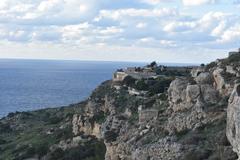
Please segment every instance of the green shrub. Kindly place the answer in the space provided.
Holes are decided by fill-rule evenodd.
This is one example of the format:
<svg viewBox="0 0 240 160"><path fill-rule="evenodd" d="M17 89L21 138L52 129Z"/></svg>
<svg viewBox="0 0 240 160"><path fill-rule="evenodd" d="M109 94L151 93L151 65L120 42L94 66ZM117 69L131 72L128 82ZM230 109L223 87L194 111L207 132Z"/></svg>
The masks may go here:
<svg viewBox="0 0 240 160"><path fill-rule="evenodd" d="M171 78L161 78L157 79L150 87L149 85L149 93L150 95L154 95L160 93L164 93L166 91L173 79Z"/></svg>
<svg viewBox="0 0 240 160"><path fill-rule="evenodd" d="M137 120L138 122L138 116L139 118L138 113L139 112L133 112L129 119L128 120L129 123L132 124L134 124Z"/></svg>
<svg viewBox="0 0 240 160"><path fill-rule="evenodd" d="M136 89L139 90L146 90L144 91L148 90L148 86L143 79L136 82Z"/></svg>
<svg viewBox="0 0 240 160"><path fill-rule="evenodd" d="M93 140L88 142L84 145L83 146L81 145L77 147L69 149L65 151L64 159L67 160L91 160L89 159L96 160L104 160L106 149L106 148L103 142L95 140Z"/></svg>
<svg viewBox="0 0 240 160"><path fill-rule="evenodd" d="M230 56L229 56L227 60L227 61L231 63L235 62L239 62L240 60L240 54L234 54Z"/></svg>
<svg viewBox="0 0 240 160"><path fill-rule="evenodd" d="M208 70L217 66L216 62L212 62L206 65L206 70Z"/></svg>
<svg viewBox="0 0 240 160"><path fill-rule="evenodd" d="M164 101L168 100L168 95L163 93L163 95L162 93L159 97L160 100Z"/></svg>
<svg viewBox="0 0 240 160"><path fill-rule="evenodd" d="M38 144L34 146L36 154L38 154L39 157L42 157L48 153L48 149L49 149L48 143L41 143L39 144Z"/></svg>
<svg viewBox="0 0 240 160"><path fill-rule="evenodd" d="M12 131L11 130L11 128L9 124L1 123L0 121L0 133L4 133Z"/></svg>
<svg viewBox="0 0 240 160"><path fill-rule="evenodd" d="M97 113L99 114L94 115L93 120L100 124L104 122L105 122L106 118L107 117L103 111L101 112Z"/></svg>
<svg viewBox="0 0 240 160"><path fill-rule="evenodd" d="M68 127L61 129L56 130L55 133L55 137L58 139L62 139L66 140L66 139L74 137L73 136L72 130L71 126L68 126Z"/></svg>
<svg viewBox="0 0 240 160"><path fill-rule="evenodd" d="M7 143L7 141L3 139L0 138L0 145Z"/></svg>
<svg viewBox="0 0 240 160"><path fill-rule="evenodd" d="M127 86L134 87L135 87L136 78L135 80L132 76L129 76L125 77L122 83Z"/></svg>
<svg viewBox="0 0 240 160"><path fill-rule="evenodd" d="M51 116L48 121L49 124L55 124L59 123L62 119L61 117L53 116Z"/></svg>
<svg viewBox="0 0 240 160"><path fill-rule="evenodd" d="M49 158L47 159L52 160L63 160L64 158L64 152L61 148L57 148L57 149L50 153Z"/></svg>

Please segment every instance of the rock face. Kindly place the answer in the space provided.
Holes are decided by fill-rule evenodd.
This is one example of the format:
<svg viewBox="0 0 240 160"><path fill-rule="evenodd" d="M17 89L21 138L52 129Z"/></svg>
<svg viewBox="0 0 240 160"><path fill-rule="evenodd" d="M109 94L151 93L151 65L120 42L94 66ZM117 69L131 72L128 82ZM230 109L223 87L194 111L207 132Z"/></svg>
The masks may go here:
<svg viewBox="0 0 240 160"><path fill-rule="evenodd" d="M11 153L18 158L25 153L23 157L30 153L25 151L26 146L30 150L32 154L30 158L35 158L41 155L33 152L32 144L23 146L17 146L11 150L8 147L19 142L19 138L24 141L29 131L34 128L30 137L35 137L40 138L46 142L49 152L42 154L40 160L61 159L65 160L72 159L90 159L121 160L236 160L238 155L240 156L240 83L239 79L240 71L240 62L234 58L219 60L204 67L194 68L191 73L183 74L186 76L177 76L165 77L159 76L157 82L153 79L141 81L140 86L144 86L150 90L139 90L139 92L144 92L144 94L129 94L129 87L135 87L125 84L117 83L118 87L116 87L116 82L110 81L105 82L98 87L87 100L80 104L54 110L50 109L44 112L38 110L35 114L23 113L10 116L4 120L0 120L0 151L4 156ZM39 128L34 124L40 124L46 127L39 132ZM160 93L153 93L154 89L161 89ZM8 131L17 136L9 137ZM156 84L153 88L144 85ZM6 157L2 158L0 153L0 159L15 159ZM39 146L36 146L34 150L39 150ZM20 131L25 131L23 137ZM101 159L99 156L99 150L101 150ZM63 154L68 158L63 159ZM165 81L168 77L171 81ZM30 141L35 143L36 139ZM7 137L7 142L3 137ZM56 155L61 156L56 159ZM59 139L50 139L55 137ZM13 143L12 139L17 142ZM85 154L85 158L81 157Z"/></svg>
<svg viewBox="0 0 240 160"><path fill-rule="evenodd" d="M238 123L238 113L240 102L240 87L236 87L229 100L229 107L228 104L228 97L233 90L237 74L231 64L225 66L219 61L214 63L215 66L195 68L192 72L192 76L186 77L178 77L172 81L167 91L162 94L152 96L132 95L122 86L116 90L110 83L108 86L108 91L103 94L97 88L96 96L90 98L88 104L85 109L85 114L79 115L75 115L73 119L73 133L78 136L80 133L89 134L104 140L106 148L105 160L198 160L209 159L236 160L236 155L232 149L232 145L235 153L240 153L240 140L238 128L240 121ZM99 121L96 115L105 115L104 121ZM228 119L227 136L231 144L228 143L226 136L226 121L228 115Z"/></svg>
<svg viewBox="0 0 240 160"><path fill-rule="evenodd" d="M218 102L220 97L219 96L217 91L211 85L207 84L210 81L199 81L202 83L192 84L189 80L185 79L175 79L177 80L173 81L169 88L168 92L169 98L169 105L170 103L169 109L172 109L173 113L169 116L169 118L168 122L166 126L168 131L171 133L176 132L174 131L180 132L186 130L194 130L206 124L210 121L211 121L211 118L205 110L205 108L209 106ZM209 76L209 73L205 74ZM205 82L206 84L203 83Z"/></svg>
<svg viewBox="0 0 240 160"><path fill-rule="evenodd" d="M170 85L167 93L168 99L160 101L159 97L154 97L151 105L147 107L148 102L144 103L147 100L143 97L130 95L128 92L121 89L115 91L110 95L105 95L101 98L96 98L97 101L91 99L92 102L88 104L86 108L87 114L79 116L75 115L73 119L73 131L76 136L81 133L93 135L104 140L106 148L105 160L144 160L148 159L157 160L163 160L167 159L176 160L194 159L198 160L218 157L215 159L222 158L217 153L222 152L226 152L229 160L236 158L229 144L224 142L225 132L224 120L226 119L226 112L227 102L224 101L219 88L215 88L214 83L213 73L205 71L199 74L195 77L184 77L176 78ZM100 123L93 120L95 116L102 112L106 115L106 119ZM217 146L210 151L205 148L209 143ZM222 125L217 128L211 127L206 129L207 133L202 129L219 123ZM118 101L118 97L126 97L125 101ZM144 101L142 105L135 105L140 101ZM98 103L99 99L101 103Z"/></svg>
<svg viewBox="0 0 240 160"><path fill-rule="evenodd" d="M74 135L80 135L78 134L83 133L87 135L92 135L98 138L102 137L99 135L101 135L100 131L101 125L95 122L90 122L91 118L82 116L83 115L79 115L75 114L74 116L73 114L73 119L72 123L73 127L73 131Z"/></svg>
<svg viewBox="0 0 240 160"><path fill-rule="evenodd" d="M236 85L229 99L229 104L227 114L227 136L230 142L233 147L233 149L240 157L240 118L239 120L240 114L240 84L236 84Z"/></svg>

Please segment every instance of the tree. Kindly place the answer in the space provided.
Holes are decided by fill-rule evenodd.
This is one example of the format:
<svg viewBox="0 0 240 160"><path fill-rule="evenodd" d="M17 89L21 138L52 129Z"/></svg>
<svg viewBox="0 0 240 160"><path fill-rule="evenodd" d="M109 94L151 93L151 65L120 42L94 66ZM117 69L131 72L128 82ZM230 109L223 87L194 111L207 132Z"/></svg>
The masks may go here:
<svg viewBox="0 0 240 160"><path fill-rule="evenodd" d="M129 86L133 87L135 84L136 79L132 78L134 77L128 76L124 78L123 83L124 84L127 86Z"/></svg>
<svg viewBox="0 0 240 160"><path fill-rule="evenodd" d="M137 81L136 85L136 89L141 90L146 90L144 91L148 90L148 86L143 79L138 81Z"/></svg>
<svg viewBox="0 0 240 160"><path fill-rule="evenodd" d="M152 67L156 67L157 65L158 64L154 61L150 63L151 68Z"/></svg>

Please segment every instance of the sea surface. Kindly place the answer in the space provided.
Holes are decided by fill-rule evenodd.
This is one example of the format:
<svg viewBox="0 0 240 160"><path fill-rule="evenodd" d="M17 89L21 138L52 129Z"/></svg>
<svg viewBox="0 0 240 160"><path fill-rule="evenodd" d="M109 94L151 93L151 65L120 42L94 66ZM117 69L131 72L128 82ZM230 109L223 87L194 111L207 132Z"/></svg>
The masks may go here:
<svg viewBox="0 0 240 160"><path fill-rule="evenodd" d="M6 116L10 112L35 110L40 109L54 107L65 106L70 104L79 102L87 98L96 87L104 81L111 79L113 73L116 69L123 68L130 66L140 66L144 63L116 62L105 62L83 61L66 61L44 60L22 60L4 59L0 59L0 117Z"/></svg>
<svg viewBox="0 0 240 160"><path fill-rule="evenodd" d="M114 62L81 61L67 61L45 60L27 60L5 59L0 59L0 118L11 112L22 111L27 111L55 107L66 106L70 104L77 103L87 98L96 87L104 81L112 78L112 74L117 69L136 66L143 66L147 63ZM166 63L163 65L176 66L189 65L187 64L176 64Z"/></svg>

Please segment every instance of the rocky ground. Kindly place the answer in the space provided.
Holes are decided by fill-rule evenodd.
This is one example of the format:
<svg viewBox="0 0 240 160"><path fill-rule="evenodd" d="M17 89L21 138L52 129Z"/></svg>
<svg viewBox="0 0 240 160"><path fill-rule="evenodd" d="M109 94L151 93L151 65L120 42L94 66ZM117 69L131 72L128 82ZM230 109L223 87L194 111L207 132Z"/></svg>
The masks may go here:
<svg viewBox="0 0 240 160"><path fill-rule="evenodd" d="M170 76L161 81L165 85L159 85L169 88L163 90L159 93L151 92L147 92L143 95L135 95L129 93L129 83L115 83L111 81L105 82L94 91L87 101L74 105L57 109L50 109L31 112L17 113L11 114L7 117L0 120L0 159L6 160L19 159L33 159L52 160L50 159L77 160L103 159L110 160L236 160L240 151L240 113L240 83L239 79L240 73L240 55L233 55L228 58L216 61L204 66L193 69L189 75L179 76ZM131 80L134 84L137 82Z"/></svg>

